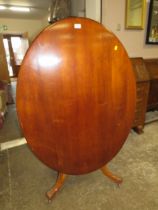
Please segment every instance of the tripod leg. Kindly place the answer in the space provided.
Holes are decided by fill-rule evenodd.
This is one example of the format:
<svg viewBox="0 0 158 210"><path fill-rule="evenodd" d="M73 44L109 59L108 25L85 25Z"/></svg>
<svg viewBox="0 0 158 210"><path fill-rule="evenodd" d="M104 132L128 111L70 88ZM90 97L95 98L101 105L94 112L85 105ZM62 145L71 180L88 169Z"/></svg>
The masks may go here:
<svg viewBox="0 0 158 210"><path fill-rule="evenodd" d="M112 180L114 182L119 185L121 184L123 180L121 180L123 179L115 175L108 169L106 165L102 167L101 170L105 176L106 176Z"/></svg>
<svg viewBox="0 0 158 210"><path fill-rule="evenodd" d="M46 195L49 201L52 200L52 199L54 196L60 189L63 185L67 176L66 174L62 173L59 172L58 175L55 185L46 193Z"/></svg>

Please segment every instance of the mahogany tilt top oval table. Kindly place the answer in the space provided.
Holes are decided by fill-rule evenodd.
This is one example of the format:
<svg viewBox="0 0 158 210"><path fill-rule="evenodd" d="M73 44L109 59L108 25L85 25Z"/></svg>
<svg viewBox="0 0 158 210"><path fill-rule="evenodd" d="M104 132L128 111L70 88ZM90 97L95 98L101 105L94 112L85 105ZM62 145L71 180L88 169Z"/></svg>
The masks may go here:
<svg viewBox="0 0 158 210"><path fill-rule="evenodd" d="M59 21L44 29L33 42L25 57L20 70L17 86L17 110L20 123L28 144L35 155L46 165L59 172L59 174L56 184L53 188L47 195L51 199L54 194L62 185L67 174L76 175L87 173L101 168L105 174L118 183L122 180L111 174L105 166L120 150L128 135L133 121L135 108L135 81L130 61L124 48L115 35L107 30L100 24L92 20L84 18L68 18Z"/></svg>

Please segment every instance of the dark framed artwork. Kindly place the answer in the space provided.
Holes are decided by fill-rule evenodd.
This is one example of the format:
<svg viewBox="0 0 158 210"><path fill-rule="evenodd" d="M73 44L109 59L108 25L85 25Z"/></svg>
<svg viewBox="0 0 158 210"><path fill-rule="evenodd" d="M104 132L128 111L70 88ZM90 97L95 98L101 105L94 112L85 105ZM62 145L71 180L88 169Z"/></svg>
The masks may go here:
<svg viewBox="0 0 158 210"><path fill-rule="evenodd" d="M150 0L149 10L148 23L147 29L146 42L148 44L158 44L158 0Z"/></svg>

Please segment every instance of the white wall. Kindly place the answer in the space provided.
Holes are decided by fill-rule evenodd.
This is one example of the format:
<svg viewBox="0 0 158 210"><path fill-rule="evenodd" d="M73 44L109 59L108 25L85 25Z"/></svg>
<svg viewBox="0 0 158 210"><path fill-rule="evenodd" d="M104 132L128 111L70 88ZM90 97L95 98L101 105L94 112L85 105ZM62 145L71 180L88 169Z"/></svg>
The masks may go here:
<svg viewBox="0 0 158 210"><path fill-rule="evenodd" d="M97 21L100 22L101 3L101 0L71 0L71 15L74 16L83 17L87 17L89 18Z"/></svg>
<svg viewBox="0 0 158 210"><path fill-rule="evenodd" d="M71 0L71 15L74 16L83 16L84 14L85 4L85 0Z"/></svg>
<svg viewBox="0 0 158 210"><path fill-rule="evenodd" d="M130 57L138 57L140 56L144 58L157 58L158 56L158 45L149 45L145 44L146 31L147 27L147 23L148 7L148 2L147 5L146 14L145 25L144 30L129 30L125 29L125 0L102 0L102 21L103 25L114 33L120 40L123 44L127 51ZM120 31L116 29L120 27L121 27Z"/></svg>
<svg viewBox="0 0 158 210"><path fill-rule="evenodd" d="M101 21L101 0L86 0L85 5L86 13L86 17L87 17L91 19L95 20L99 22Z"/></svg>
<svg viewBox="0 0 158 210"><path fill-rule="evenodd" d="M17 19L1 18L0 19L0 25L7 25L8 30L3 32L8 33L19 33L28 32L29 38L30 40L34 39L34 38L42 29L44 27L41 20L31 20Z"/></svg>
<svg viewBox="0 0 158 210"><path fill-rule="evenodd" d="M41 20L42 26L42 28L44 28L48 26L49 26L48 19L48 15L47 15Z"/></svg>

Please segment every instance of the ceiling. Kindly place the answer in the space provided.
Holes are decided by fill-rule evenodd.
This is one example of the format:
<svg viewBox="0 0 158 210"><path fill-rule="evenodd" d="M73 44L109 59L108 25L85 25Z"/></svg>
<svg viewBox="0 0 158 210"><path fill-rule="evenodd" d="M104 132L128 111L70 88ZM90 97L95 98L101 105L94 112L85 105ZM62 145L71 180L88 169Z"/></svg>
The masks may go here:
<svg viewBox="0 0 158 210"><path fill-rule="evenodd" d="M30 7L31 9L32 10L28 13L22 12L18 12L6 10L0 10L0 18L14 18L31 19L41 19L45 17L49 12L48 13L48 9L50 6L52 1L54 2L55 0L0 0L0 5L9 6L17 6Z"/></svg>

